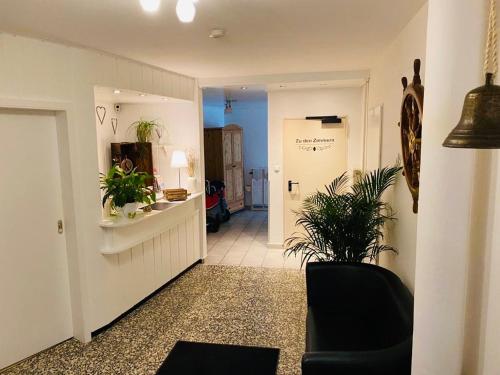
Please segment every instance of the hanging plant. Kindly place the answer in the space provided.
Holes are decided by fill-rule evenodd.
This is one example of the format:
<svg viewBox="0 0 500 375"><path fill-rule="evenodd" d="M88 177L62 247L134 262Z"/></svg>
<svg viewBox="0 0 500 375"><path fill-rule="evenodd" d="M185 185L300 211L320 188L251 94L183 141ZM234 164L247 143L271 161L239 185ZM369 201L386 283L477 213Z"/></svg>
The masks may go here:
<svg viewBox="0 0 500 375"><path fill-rule="evenodd" d="M149 121L145 120L138 120L130 125L129 129L135 129L137 140L138 142L143 143L151 142L155 131L159 139L161 133L162 135L164 129L163 125L158 124L157 120L153 120Z"/></svg>

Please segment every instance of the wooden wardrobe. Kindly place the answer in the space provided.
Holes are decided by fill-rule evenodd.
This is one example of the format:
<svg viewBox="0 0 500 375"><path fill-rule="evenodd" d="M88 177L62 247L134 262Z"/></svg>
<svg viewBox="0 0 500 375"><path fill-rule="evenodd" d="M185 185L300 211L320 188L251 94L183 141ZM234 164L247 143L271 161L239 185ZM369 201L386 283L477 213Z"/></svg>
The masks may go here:
<svg viewBox="0 0 500 375"><path fill-rule="evenodd" d="M206 180L219 180L224 182L226 187L226 199L231 213L240 210L244 208L244 185L243 162L243 129L237 125L231 124L221 128L204 128L204 135L205 175Z"/></svg>

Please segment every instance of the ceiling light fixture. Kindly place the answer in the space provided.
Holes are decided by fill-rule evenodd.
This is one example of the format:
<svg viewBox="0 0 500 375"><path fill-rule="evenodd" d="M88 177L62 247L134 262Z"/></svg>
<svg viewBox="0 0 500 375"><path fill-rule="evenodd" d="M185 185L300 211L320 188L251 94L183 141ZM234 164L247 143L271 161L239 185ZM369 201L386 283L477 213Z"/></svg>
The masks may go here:
<svg viewBox="0 0 500 375"><path fill-rule="evenodd" d="M216 39L218 39L224 37L226 33L225 29L212 29L209 35L209 38Z"/></svg>
<svg viewBox="0 0 500 375"><path fill-rule="evenodd" d="M141 93L139 94L141 97L145 97L147 95L145 93Z"/></svg>
<svg viewBox="0 0 500 375"><path fill-rule="evenodd" d="M225 106L224 113L227 114L231 114L233 112L232 103L235 100L232 100L228 98L226 98L225 102Z"/></svg>
<svg viewBox="0 0 500 375"><path fill-rule="evenodd" d="M157 12L160 6L161 0L140 0L140 3L144 11L149 12Z"/></svg>
<svg viewBox="0 0 500 375"><path fill-rule="evenodd" d="M196 9L194 5L194 1L192 0L178 0L176 8L176 12L178 17L181 22L185 23L189 23L193 21L196 13Z"/></svg>
<svg viewBox="0 0 500 375"><path fill-rule="evenodd" d="M242 85L241 90L246 90L249 88L245 86L243 86Z"/></svg>
<svg viewBox="0 0 500 375"><path fill-rule="evenodd" d="M113 93L115 94L119 94L122 92L118 89L114 89Z"/></svg>

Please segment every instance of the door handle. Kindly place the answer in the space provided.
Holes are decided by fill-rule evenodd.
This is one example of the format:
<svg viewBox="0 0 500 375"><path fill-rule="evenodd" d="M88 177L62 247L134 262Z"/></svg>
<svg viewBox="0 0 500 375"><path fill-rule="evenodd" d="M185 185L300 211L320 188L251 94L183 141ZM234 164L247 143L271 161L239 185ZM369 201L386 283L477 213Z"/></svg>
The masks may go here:
<svg viewBox="0 0 500 375"><path fill-rule="evenodd" d="M291 192L292 192L293 185L299 185L299 183L297 182L292 182L292 180L288 180L288 191Z"/></svg>
<svg viewBox="0 0 500 375"><path fill-rule="evenodd" d="M57 225L58 229L58 233L61 234L62 234L64 230L63 226L63 222L62 220L58 220Z"/></svg>

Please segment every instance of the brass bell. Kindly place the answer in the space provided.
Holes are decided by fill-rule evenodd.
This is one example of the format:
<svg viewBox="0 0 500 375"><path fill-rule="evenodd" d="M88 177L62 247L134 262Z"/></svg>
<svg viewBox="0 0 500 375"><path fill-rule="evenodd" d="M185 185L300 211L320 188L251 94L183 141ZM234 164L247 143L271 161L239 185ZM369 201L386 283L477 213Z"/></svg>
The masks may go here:
<svg viewBox="0 0 500 375"><path fill-rule="evenodd" d="M452 131L445 140L442 146L453 148L496 149L494 148L500 148L500 86L494 85L492 73L486 73L486 84L471 91L467 94L465 100L461 118L458 124Z"/></svg>

